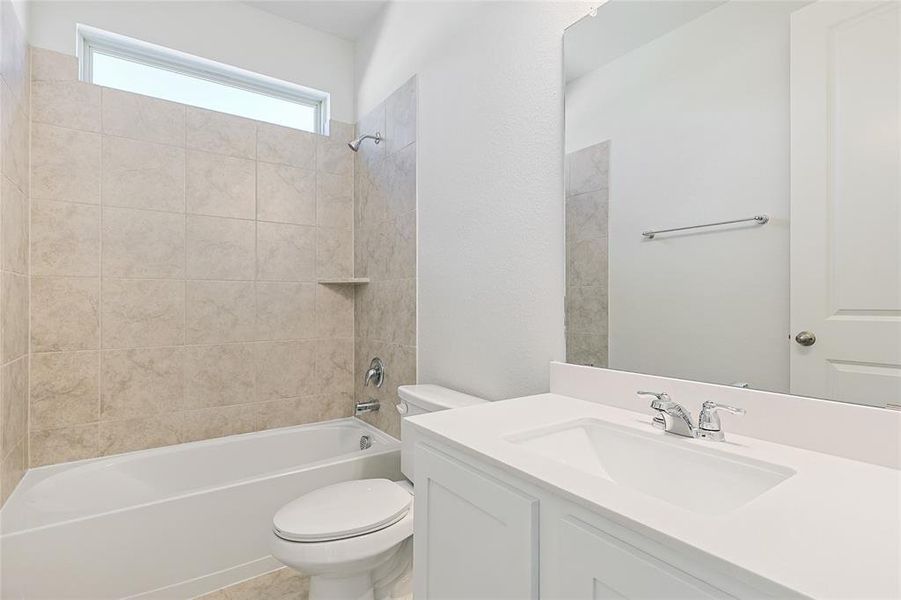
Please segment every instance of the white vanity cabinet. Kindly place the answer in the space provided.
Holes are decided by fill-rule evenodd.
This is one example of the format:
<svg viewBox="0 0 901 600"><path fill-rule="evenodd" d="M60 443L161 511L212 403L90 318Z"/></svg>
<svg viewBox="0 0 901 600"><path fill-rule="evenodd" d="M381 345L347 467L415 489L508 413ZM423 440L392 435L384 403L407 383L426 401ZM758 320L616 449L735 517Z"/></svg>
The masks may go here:
<svg viewBox="0 0 901 600"><path fill-rule="evenodd" d="M434 440L420 440L416 445L414 568L414 589L417 600L514 599L544 598L549 599L685 599L791 597L791 592L763 581L755 581L712 567L706 560L682 549L678 551L532 484L505 473L469 455L461 453Z"/></svg>

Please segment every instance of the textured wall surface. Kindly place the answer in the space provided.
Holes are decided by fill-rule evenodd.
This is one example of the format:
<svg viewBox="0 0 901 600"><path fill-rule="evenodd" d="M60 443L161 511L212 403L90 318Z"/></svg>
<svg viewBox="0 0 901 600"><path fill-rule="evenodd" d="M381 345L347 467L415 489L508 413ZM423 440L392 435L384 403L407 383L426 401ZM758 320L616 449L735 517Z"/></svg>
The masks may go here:
<svg viewBox="0 0 901 600"><path fill-rule="evenodd" d="M589 366L606 367L608 363L608 230L610 141L605 141L566 155L566 185L565 229L566 241L566 290L565 309L567 362Z"/></svg>
<svg viewBox="0 0 901 600"><path fill-rule="evenodd" d="M318 285L317 278L350 276L353 268L353 156L344 143L353 132L349 125L333 123L333 139L79 82L74 57L36 48L33 52L32 113L32 227L30 465L35 466L350 415L352 408L353 342L353 296L349 289Z"/></svg>
<svg viewBox="0 0 901 600"><path fill-rule="evenodd" d="M377 399L381 400L381 410L363 418L396 437L400 437L400 417L395 409L397 386L416 382L416 247L417 239L416 184L417 80L413 77L358 122L358 133L381 132L386 139L378 145L365 140L356 157L355 216L355 267L357 276L370 278L370 283L356 288L355 344L356 350L355 395L358 400ZM373 357L380 357L385 364L386 378L382 389L363 386L363 377Z"/></svg>

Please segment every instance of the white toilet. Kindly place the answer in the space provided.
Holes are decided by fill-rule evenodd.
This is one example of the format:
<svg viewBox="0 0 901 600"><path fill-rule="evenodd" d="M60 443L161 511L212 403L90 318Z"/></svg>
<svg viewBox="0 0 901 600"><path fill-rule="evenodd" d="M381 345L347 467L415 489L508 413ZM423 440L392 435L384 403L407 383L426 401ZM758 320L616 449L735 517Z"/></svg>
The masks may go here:
<svg viewBox="0 0 901 600"><path fill-rule="evenodd" d="M273 520L272 555L286 566L311 576L309 600L381 600L409 598L412 557L413 515L413 487L409 481L394 482L384 479L365 479L339 483L315 490L287 504L277 512ZM399 409L403 417L483 403L485 400L434 385L411 385L398 388ZM403 449L402 470L406 477L412 476L412 457Z"/></svg>

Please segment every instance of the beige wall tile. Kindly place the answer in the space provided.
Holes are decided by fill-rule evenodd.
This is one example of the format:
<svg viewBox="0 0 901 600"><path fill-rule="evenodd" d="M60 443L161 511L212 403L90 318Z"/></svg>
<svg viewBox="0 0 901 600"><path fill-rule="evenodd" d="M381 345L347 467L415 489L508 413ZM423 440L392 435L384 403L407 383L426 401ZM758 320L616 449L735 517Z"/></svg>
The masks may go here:
<svg viewBox="0 0 901 600"><path fill-rule="evenodd" d="M354 154L348 147L346 141L333 141L329 138L320 136L317 140L316 149L317 171L326 173L353 176ZM372 140L367 140L368 144Z"/></svg>
<svg viewBox="0 0 901 600"><path fill-rule="evenodd" d="M414 347L389 344L366 339L357 339L356 364L355 372L358 376L354 377L357 399L375 398L381 402L383 410L376 413L363 414L362 419L398 438L400 437L400 417L396 410L389 410L397 401L397 386L416 383L416 351ZM362 386L362 374L368 366L371 359L377 356L382 359L386 369L386 378L382 388L366 387Z"/></svg>
<svg viewBox="0 0 901 600"><path fill-rule="evenodd" d="M569 187L566 191L566 195L574 195L606 188L608 178L609 156L609 143L599 143L567 155L567 160L569 164Z"/></svg>
<svg viewBox="0 0 901 600"><path fill-rule="evenodd" d="M374 164L368 164L357 158L355 169L355 223L357 227L363 226L370 227L374 224L386 219L388 186L388 172L385 166L387 164L384 160Z"/></svg>
<svg viewBox="0 0 901 600"><path fill-rule="evenodd" d="M314 281L316 277L316 245L317 233L315 227L277 223L258 222L257 227L257 279L272 281Z"/></svg>
<svg viewBox="0 0 901 600"><path fill-rule="evenodd" d="M0 506L5 503L25 473L27 466L26 447L27 449L27 440L21 440L8 455L0 460Z"/></svg>
<svg viewBox="0 0 901 600"><path fill-rule="evenodd" d="M315 169L316 163L316 136L310 133L266 123L259 123L257 131L257 159L261 161L288 165L308 169Z"/></svg>
<svg viewBox="0 0 901 600"><path fill-rule="evenodd" d="M113 421L104 421L99 424L99 433L98 452L102 456L170 445L180 443L181 420L182 414L150 416Z"/></svg>
<svg viewBox="0 0 901 600"><path fill-rule="evenodd" d="M29 216L29 203L24 193L7 178L3 176L0 182L0 253L2 269L22 274L28 274Z"/></svg>
<svg viewBox="0 0 901 600"><path fill-rule="evenodd" d="M254 349L251 344L228 344L208 346L191 346L186 348L185 373L185 408L198 408L239 404L252 402L254 398L255 364Z"/></svg>
<svg viewBox="0 0 901 600"><path fill-rule="evenodd" d="M317 238L317 276L321 278L332 278L349 277L353 275L353 234L351 230L326 228L319 228Z"/></svg>
<svg viewBox="0 0 901 600"><path fill-rule="evenodd" d="M317 178L316 213L319 226L352 229L354 220L353 191L353 178L346 175L336 175L325 173L320 173Z"/></svg>
<svg viewBox="0 0 901 600"><path fill-rule="evenodd" d="M31 72L33 81L78 81L78 59L74 56L32 46L31 53Z"/></svg>
<svg viewBox="0 0 901 600"><path fill-rule="evenodd" d="M317 215L316 186L316 174L314 170L260 162L257 166L257 220L308 225L315 224Z"/></svg>
<svg viewBox="0 0 901 600"><path fill-rule="evenodd" d="M0 275L0 364L6 363L25 355L28 351L29 298L27 277L3 271Z"/></svg>
<svg viewBox="0 0 901 600"><path fill-rule="evenodd" d="M386 135L387 153L392 154L416 140L417 102L417 94L416 90L417 80L413 77L397 90L392 93L385 102L386 118Z"/></svg>
<svg viewBox="0 0 901 600"><path fill-rule="evenodd" d="M357 271L359 276L367 276L374 280L413 278L416 274L416 212L412 211L391 220L382 221L375 224L359 227L356 232L355 246Z"/></svg>
<svg viewBox="0 0 901 600"><path fill-rule="evenodd" d="M268 429L306 424L351 416L352 412L352 403L349 398L332 395L317 394L316 395L262 402L258 404L259 422L259 429Z"/></svg>
<svg viewBox="0 0 901 600"><path fill-rule="evenodd" d="M601 286L607 289L608 275L608 251L606 238L573 242L567 241L566 250L566 281L568 287L595 286Z"/></svg>
<svg viewBox="0 0 901 600"><path fill-rule="evenodd" d="M214 217L196 216L187 217L187 277L195 279L253 280L255 271L255 225L253 221L247 221Z"/></svg>
<svg viewBox="0 0 901 600"><path fill-rule="evenodd" d="M185 150L177 147L110 136L102 136L102 201L104 205L176 212L185 212Z"/></svg>
<svg viewBox="0 0 901 600"><path fill-rule="evenodd" d="M98 276L100 267L100 207L60 202L36 201L32 204L31 241L31 262L32 274L36 276Z"/></svg>
<svg viewBox="0 0 901 600"><path fill-rule="evenodd" d="M90 350L99 348L99 328L100 282L98 278L50 278L34 277L31 282L31 352L46 352L70 350Z"/></svg>
<svg viewBox="0 0 901 600"><path fill-rule="evenodd" d="M31 105L33 122L45 123L78 130L96 132L100 132L100 108L101 88L92 84L74 80L76 81L33 81L31 88Z"/></svg>
<svg viewBox="0 0 901 600"><path fill-rule="evenodd" d="M356 136L355 131L355 125L331 119L329 122L329 137L334 140L348 142Z"/></svg>
<svg viewBox="0 0 901 600"><path fill-rule="evenodd" d="M565 307L567 318L567 330L572 333L593 334L607 335L607 296L606 289L599 286L590 287L586 286L580 287L567 287L565 301Z"/></svg>
<svg viewBox="0 0 901 600"><path fill-rule="evenodd" d="M182 407L184 395L184 347L170 347L104 351L101 355L101 374L100 419L110 420L175 412Z"/></svg>
<svg viewBox="0 0 901 600"><path fill-rule="evenodd" d="M95 457L98 455L98 424L94 423L49 430L32 430L29 437L30 453L30 466L34 467Z"/></svg>
<svg viewBox="0 0 901 600"><path fill-rule="evenodd" d="M49 429L95 422L99 417L99 357L96 351L85 352L61 352L33 354L31 358L31 383L30 416L32 429Z"/></svg>
<svg viewBox="0 0 901 600"><path fill-rule="evenodd" d="M79 131L41 124L35 124L32 129L31 145L32 197L35 199L100 204L100 173L101 139L100 134Z"/></svg>
<svg viewBox="0 0 901 600"><path fill-rule="evenodd" d="M251 120L236 116L189 106L188 105L186 119L186 143L188 148L232 156L254 159L256 155L256 122Z"/></svg>
<svg viewBox="0 0 901 600"><path fill-rule="evenodd" d="M310 395L317 392L315 371L318 342L308 341L289 341L287 342L264 342L255 344L256 380L256 400L267 400Z"/></svg>
<svg viewBox="0 0 901 600"><path fill-rule="evenodd" d="M2 31L0 31L0 69L4 78L15 91L18 98L25 98L28 92L29 74L29 48L26 34L18 18L17 12L13 7L12 2L2 2Z"/></svg>
<svg viewBox="0 0 901 600"><path fill-rule="evenodd" d="M607 338L606 334L583 334L573 333L568 331L566 337L566 362L573 364L601 367L607 367L608 359Z"/></svg>
<svg viewBox="0 0 901 600"><path fill-rule="evenodd" d="M352 395L354 391L354 342L352 338L342 339L319 340L316 345L316 371L315 376L317 393L328 395Z"/></svg>
<svg viewBox="0 0 901 600"><path fill-rule="evenodd" d="M208 344L228 342L251 341L255 340L255 290L253 281L188 281L186 295L186 340L188 344Z"/></svg>
<svg viewBox="0 0 901 600"><path fill-rule="evenodd" d="M262 341L310 339L316 336L315 304L316 284L297 283L256 282L257 323L257 339Z"/></svg>
<svg viewBox="0 0 901 600"><path fill-rule="evenodd" d="M385 103L383 102L374 108L358 122L356 135L381 133L382 137L386 137L386 110ZM384 141L378 144L373 143L373 140L367 140L361 146L355 157L356 164L372 166L384 159L387 155L388 144Z"/></svg>
<svg viewBox="0 0 901 600"><path fill-rule="evenodd" d="M0 171L26 192L29 184L29 135L30 125L27 100L16 96L4 78L0 82L0 144L3 150L0 154Z"/></svg>
<svg viewBox="0 0 901 600"><path fill-rule="evenodd" d="M404 279L379 282L372 282L358 291L357 300L361 305L362 322L358 324L359 335L375 340L410 346L416 346L416 283L414 279Z"/></svg>
<svg viewBox="0 0 901 600"><path fill-rule="evenodd" d="M179 345L184 343L185 299L185 285L183 281L160 280L106 279L103 283L101 312L103 325L102 338L103 348L126 348Z"/></svg>
<svg viewBox="0 0 901 600"><path fill-rule="evenodd" d="M386 210L386 218L392 219L416 209L416 143L407 146L389 157L384 165L387 173Z"/></svg>
<svg viewBox="0 0 901 600"><path fill-rule="evenodd" d="M318 285L316 289L316 310L317 338L352 338L354 334L354 291L353 286L341 285Z"/></svg>
<svg viewBox="0 0 901 600"><path fill-rule="evenodd" d="M255 215L255 188L256 182L255 161L224 156L199 151L189 150L187 156L186 185L186 206L189 213L226 217L253 219Z"/></svg>
<svg viewBox="0 0 901 600"><path fill-rule="evenodd" d="M605 189L567 197L565 204L566 228L566 239L567 243L604 238L608 235L607 209L608 205L608 191Z"/></svg>
<svg viewBox="0 0 901 600"><path fill-rule="evenodd" d="M107 88L102 89L102 128L104 133L134 139L183 146L185 142L185 106L171 102Z"/></svg>
<svg viewBox="0 0 901 600"><path fill-rule="evenodd" d="M194 441L244 433L258 430L260 426L259 407L255 404L243 405L214 407L188 411L181 413L182 419L179 425L180 430L179 437L184 442Z"/></svg>
<svg viewBox="0 0 901 600"><path fill-rule="evenodd" d="M102 216L102 273L104 277L137 278L183 278L185 270L185 216L180 214L122 208L103 207Z"/></svg>
<svg viewBox="0 0 901 600"><path fill-rule="evenodd" d="M24 356L16 360L0 367L0 457L5 457L27 436L28 418L28 359Z"/></svg>

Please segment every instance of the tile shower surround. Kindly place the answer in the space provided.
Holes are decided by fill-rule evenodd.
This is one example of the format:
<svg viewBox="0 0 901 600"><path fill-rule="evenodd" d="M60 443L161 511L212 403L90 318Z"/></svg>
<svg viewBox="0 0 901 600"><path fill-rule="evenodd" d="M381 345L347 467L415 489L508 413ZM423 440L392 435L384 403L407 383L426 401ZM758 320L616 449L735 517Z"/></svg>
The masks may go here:
<svg viewBox="0 0 901 600"><path fill-rule="evenodd" d="M347 277L353 273L354 156L345 145L354 133L350 125L332 122L330 138L79 82L74 57L34 48L32 63L32 204L30 466L35 466L352 415L354 336L354 291L348 286L317 285L319 277Z"/></svg>
<svg viewBox="0 0 901 600"><path fill-rule="evenodd" d="M30 105L28 89L29 51L22 28L9 0L1 0L0 5L0 506L4 503L23 475L29 463L27 438L28 426L28 288L30 268L29 259L29 162L28 139Z"/></svg>

